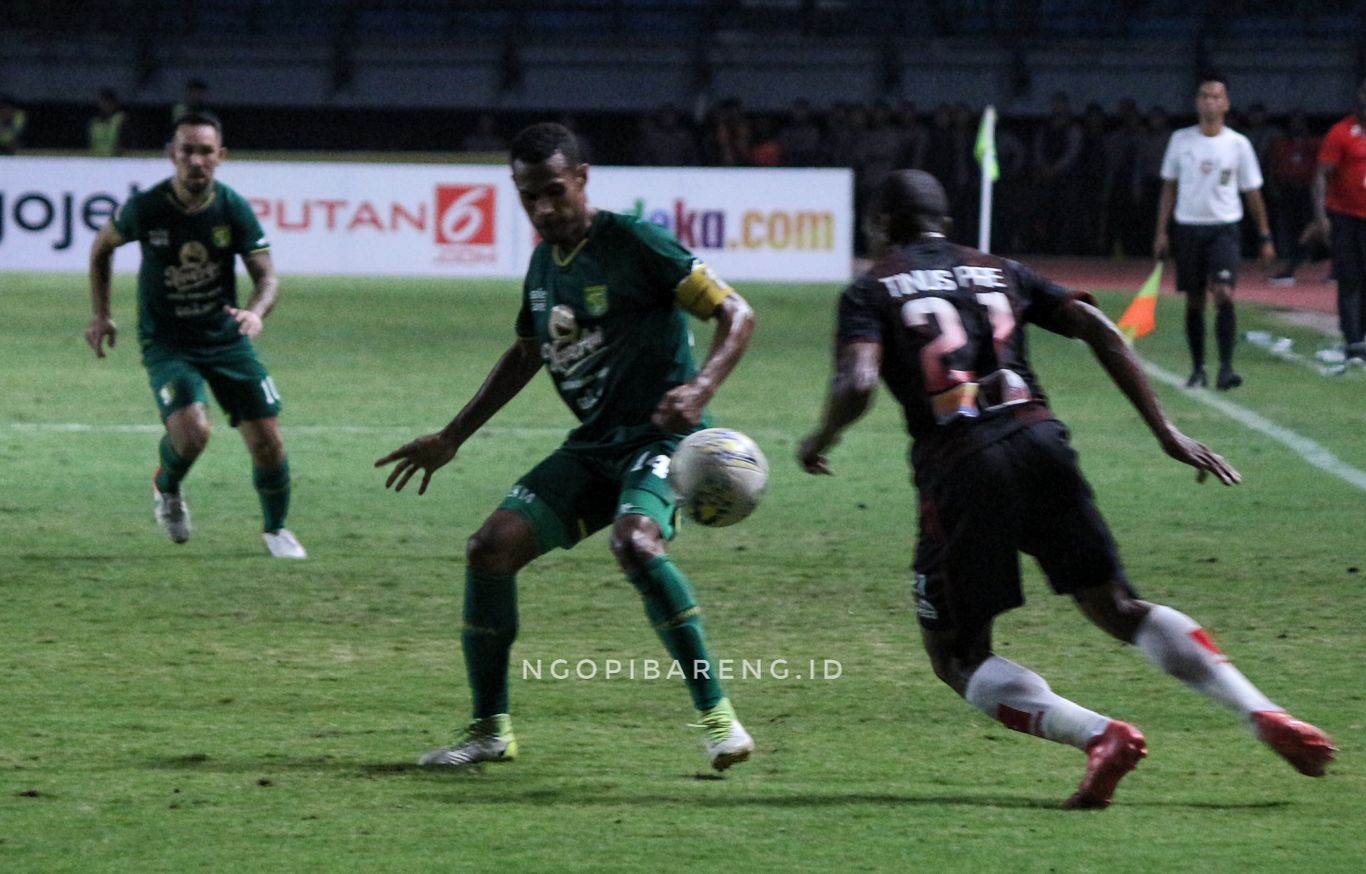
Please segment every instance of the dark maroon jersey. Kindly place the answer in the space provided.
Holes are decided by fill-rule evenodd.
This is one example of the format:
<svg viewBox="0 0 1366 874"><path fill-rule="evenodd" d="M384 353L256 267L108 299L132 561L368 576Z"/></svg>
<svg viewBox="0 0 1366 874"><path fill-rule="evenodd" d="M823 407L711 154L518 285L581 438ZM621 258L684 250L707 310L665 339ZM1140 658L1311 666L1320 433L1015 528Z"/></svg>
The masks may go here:
<svg viewBox="0 0 1366 874"><path fill-rule="evenodd" d="M1049 416L1045 396L1028 363L1023 326L1027 321L1060 333L1052 321L1060 305L1077 298L1092 302L1089 295L1054 284L1021 264L949 242L942 237L928 236L890 252L846 290L839 301L837 342L874 341L883 345L882 379L903 408L908 430L914 442L912 458L914 465L948 454L957 459L1029 423Z"/></svg>

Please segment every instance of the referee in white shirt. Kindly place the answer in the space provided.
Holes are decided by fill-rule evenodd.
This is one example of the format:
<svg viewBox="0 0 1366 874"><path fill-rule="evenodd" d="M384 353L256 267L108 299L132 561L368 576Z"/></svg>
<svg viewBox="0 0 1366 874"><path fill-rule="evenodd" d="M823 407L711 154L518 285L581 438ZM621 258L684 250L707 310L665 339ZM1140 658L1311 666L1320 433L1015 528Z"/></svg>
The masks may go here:
<svg viewBox="0 0 1366 874"><path fill-rule="evenodd" d="M1161 167L1162 187L1153 252L1160 260L1171 250L1176 258L1177 289L1186 295L1186 335L1192 359L1192 371L1185 385L1203 388L1208 382L1204 366L1206 291L1212 291L1215 302L1215 330L1220 363L1216 386L1223 391L1239 386L1243 380L1233 369L1232 360L1237 331L1233 297L1240 261L1240 224L1244 215L1240 193L1259 231L1261 260L1269 263L1276 257L1261 191L1263 179L1253 147L1245 136L1225 127L1224 120L1230 106L1226 82L1216 74L1202 75L1195 101L1199 124L1172 132ZM1175 226L1169 241L1168 229L1174 212Z"/></svg>

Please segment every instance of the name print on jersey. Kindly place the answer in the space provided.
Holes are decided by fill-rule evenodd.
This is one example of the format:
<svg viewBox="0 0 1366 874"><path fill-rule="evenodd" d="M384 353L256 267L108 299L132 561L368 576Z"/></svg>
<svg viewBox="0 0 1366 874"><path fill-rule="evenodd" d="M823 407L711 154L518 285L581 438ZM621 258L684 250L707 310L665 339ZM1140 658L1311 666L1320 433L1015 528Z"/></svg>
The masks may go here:
<svg viewBox="0 0 1366 874"><path fill-rule="evenodd" d="M915 270L878 278L893 297L906 297L932 291L952 291L961 288L1005 288L1006 284L1002 269L978 266L958 265L951 269L929 269Z"/></svg>

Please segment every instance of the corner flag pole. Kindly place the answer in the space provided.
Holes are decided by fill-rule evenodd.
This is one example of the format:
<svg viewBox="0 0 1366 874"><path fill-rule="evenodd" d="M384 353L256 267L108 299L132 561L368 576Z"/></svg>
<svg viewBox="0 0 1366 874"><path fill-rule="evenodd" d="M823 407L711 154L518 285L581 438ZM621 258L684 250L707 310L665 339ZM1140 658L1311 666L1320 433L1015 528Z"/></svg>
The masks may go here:
<svg viewBox="0 0 1366 874"><path fill-rule="evenodd" d="M981 192L979 208L979 226L978 249L983 252L990 252L992 213L992 185L999 177L999 168L995 140L995 129L997 117L994 105L987 105L983 112L974 150L974 154L981 167Z"/></svg>

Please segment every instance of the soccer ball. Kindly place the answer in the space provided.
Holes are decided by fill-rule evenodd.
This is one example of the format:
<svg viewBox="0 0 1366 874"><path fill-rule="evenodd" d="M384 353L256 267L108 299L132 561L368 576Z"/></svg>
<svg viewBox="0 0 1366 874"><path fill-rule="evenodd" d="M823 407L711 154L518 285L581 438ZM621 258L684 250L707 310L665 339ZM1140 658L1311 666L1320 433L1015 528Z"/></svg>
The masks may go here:
<svg viewBox="0 0 1366 874"><path fill-rule="evenodd" d="M701 524L712 527L730 526L746 518L757 506L764 492L768 475L768 462L754 441L739 431L721 428L711 428L692 433L680 443L670 462L668 480L688 517Z"/></svg>

